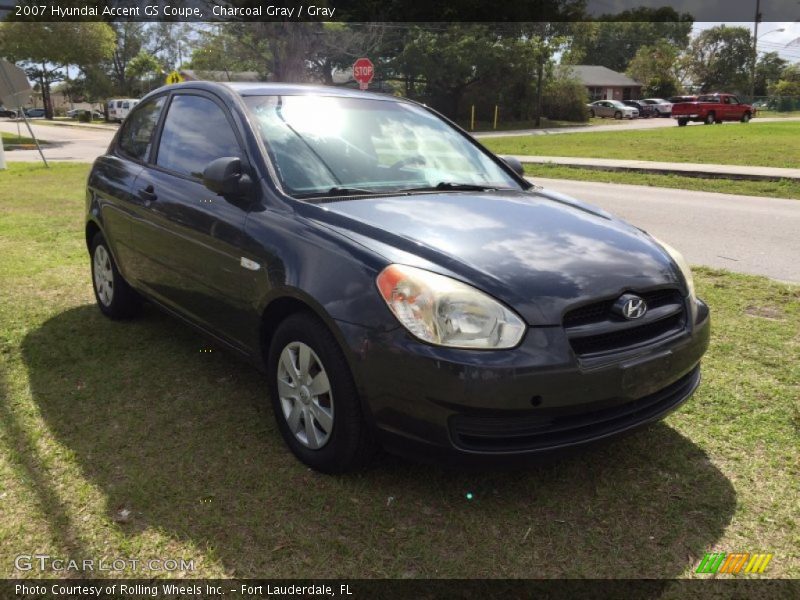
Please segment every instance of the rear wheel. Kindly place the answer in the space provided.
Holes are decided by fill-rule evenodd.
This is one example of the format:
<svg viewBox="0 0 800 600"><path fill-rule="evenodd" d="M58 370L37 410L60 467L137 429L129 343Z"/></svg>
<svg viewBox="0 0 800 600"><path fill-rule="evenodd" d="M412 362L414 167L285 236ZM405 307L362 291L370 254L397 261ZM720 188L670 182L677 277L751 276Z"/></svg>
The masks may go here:
<svg viewBox="0 0 800 600"><path fill-rule="evenodd" d="M704 124L709 125L714 124L716 119L715 120L715 115L712 111L712 113L708 113L704 121Z"/></svg>
<svg viewBox="0 0 800 600"><path fill-rule="evenodd" d="M110 318L119 319L129 318L138 314L141 307L141 299L122 277L115 263L104 236L98 232L93 238L91 244L91 266L93 287L97 303L101 311Z"/></svg>
<svg viewBox="0 0 800 600"><path fill-rule="evenodd" d="M289 317L278 326L271 342L267 360L269 393L279 429L286 443L297 458L313 469L326 473L338 473L355 470L367 464L374 455L376 447L362 412L360 399L345 357L334 336L318 318L308 313L298 313Z"/></svg>
<svg viewBox="0 0 800 600"><path fill-rule="evenodd" d="M678 119L677 122L679 124L677 125L682 127L687 125L688 124L688 120L686 119Z"/></svg>
<svg viewBox="0 0 800 600"><path fill-rule="evenodd" d="M741 122L747 124L751 119L751 113L747 112L745 113L744 113L741 119Z"/></svg>

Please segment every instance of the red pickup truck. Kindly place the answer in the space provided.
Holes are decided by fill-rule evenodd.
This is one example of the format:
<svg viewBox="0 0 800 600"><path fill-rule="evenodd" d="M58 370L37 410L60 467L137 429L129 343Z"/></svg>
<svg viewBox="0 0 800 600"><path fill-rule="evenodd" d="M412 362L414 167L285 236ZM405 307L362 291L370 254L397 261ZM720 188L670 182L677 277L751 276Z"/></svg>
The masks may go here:
<svg viewBox="0 0 800 600"><path fill-rule="evenodd" d="M686 126L689 121L695 121L707 124L721 123L725 121L740 121L746 124L755 114L755 109L750 105L741 103L735 95L723 93L699 95L696 101L673 104L672 111L672 117L676 119L679 126Z"/></svg>

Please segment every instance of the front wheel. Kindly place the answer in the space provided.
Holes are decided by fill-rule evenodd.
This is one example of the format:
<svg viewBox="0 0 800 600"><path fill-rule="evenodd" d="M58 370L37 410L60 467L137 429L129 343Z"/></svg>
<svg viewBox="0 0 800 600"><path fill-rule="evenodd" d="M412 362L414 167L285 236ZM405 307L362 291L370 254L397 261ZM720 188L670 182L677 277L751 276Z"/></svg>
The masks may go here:
<svg viewBox="0 0 800 600"><path fill-rule="evenodd" d="M595 112L592 110L590 110L589 113L590 118L595 118Z"/></svg>
<svg viewBox="0 0 800 600"><path fill-rule="evenodd" d="M614 113L614 118L617 120L621 120L622 118L622 113L619 111L618 111Z"/></svg>
<svg viewBox="0 0 800 600"><path fill-rule="evenodd" d="M335 338L322 321L308 313L298 313L289 317L279 325L271 341L267 361L269 393L278 427L286 443L297 458L313 469L326 473L338 473L356 470L366 465L375 453L376 447L362 412L361 402L345 357Z"/></svg>
<svg viewBox="0 0 800 600"><path fill-rule="evenodd" d="M749 112L745 112L747 113L744 113L741 119L741 122L746 124L750 122L751 118L751 114Z"/></svg>
<svg viewBox="0 0 800 600"><path fill-rule="evenodd" d="M706 117L704 121L705 126L706 125L710 125L715 123L715 117L714 113L709 113Z"/></svg>
<svg viewBox="0 0 800 600"><path fill-rule="evenodd" d="M138 313L141 306L141 299L122 277L117 267L103 235L98 232L93 238L90 246L92 279L94 292L98 306L103 314L114 319L122 319L134 316Z"/></svg>
<svg viewBox="0 0 800 600"><path fill-rule="evenodd" d="M678 119L677 122L679 124L677 125L682 127L687 126L688 122L688 120L686 119Z"/></svg>

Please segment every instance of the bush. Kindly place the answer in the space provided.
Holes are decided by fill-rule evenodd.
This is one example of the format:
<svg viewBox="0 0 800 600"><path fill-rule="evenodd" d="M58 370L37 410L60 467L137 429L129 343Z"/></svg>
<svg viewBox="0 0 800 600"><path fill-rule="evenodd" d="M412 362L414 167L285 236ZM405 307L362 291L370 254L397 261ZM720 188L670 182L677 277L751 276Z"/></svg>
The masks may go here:
<svg viewBox="0 0 800 600"><path fill-rule="evenodd" d="M588 112L586 105L588 98L587 88L577 80L563 74L558 74L545 86L542 101L542 114L550 120L558 120L584 122L588 121Z"/></svg>

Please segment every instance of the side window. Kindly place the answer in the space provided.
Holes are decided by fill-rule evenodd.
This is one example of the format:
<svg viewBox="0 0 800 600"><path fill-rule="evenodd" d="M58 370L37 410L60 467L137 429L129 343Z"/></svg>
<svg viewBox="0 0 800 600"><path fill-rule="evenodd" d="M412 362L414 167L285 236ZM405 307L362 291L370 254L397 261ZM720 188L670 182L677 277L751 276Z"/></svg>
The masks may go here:
<svg viewBox="0 0 800 600"><path fill-rule="evenodd" d="M140 160L146 160L150 150L154 130L166 98L162 96L145 103L126 120L121 129L118 144L119 149L126 155L132 158Z"/></svg>
<svg viewBox="0 0 800 600"><path fill-rule="evenodd" d="M172 100L167 113L160 140L156 164L164 168L180 174L200 178L207 164L218 158L228 156L242 157L242 152L233 130L223 110L213 101L205 97L193 95L175 95Z"/></svg>
<svg viewBox="0 0 800 600"><path fill-rule="evenodd" d="M738 99L736 97L732 96L731 96L727 98L729 99L728 100L731 105L738 105L739 103Z"/></svg>

